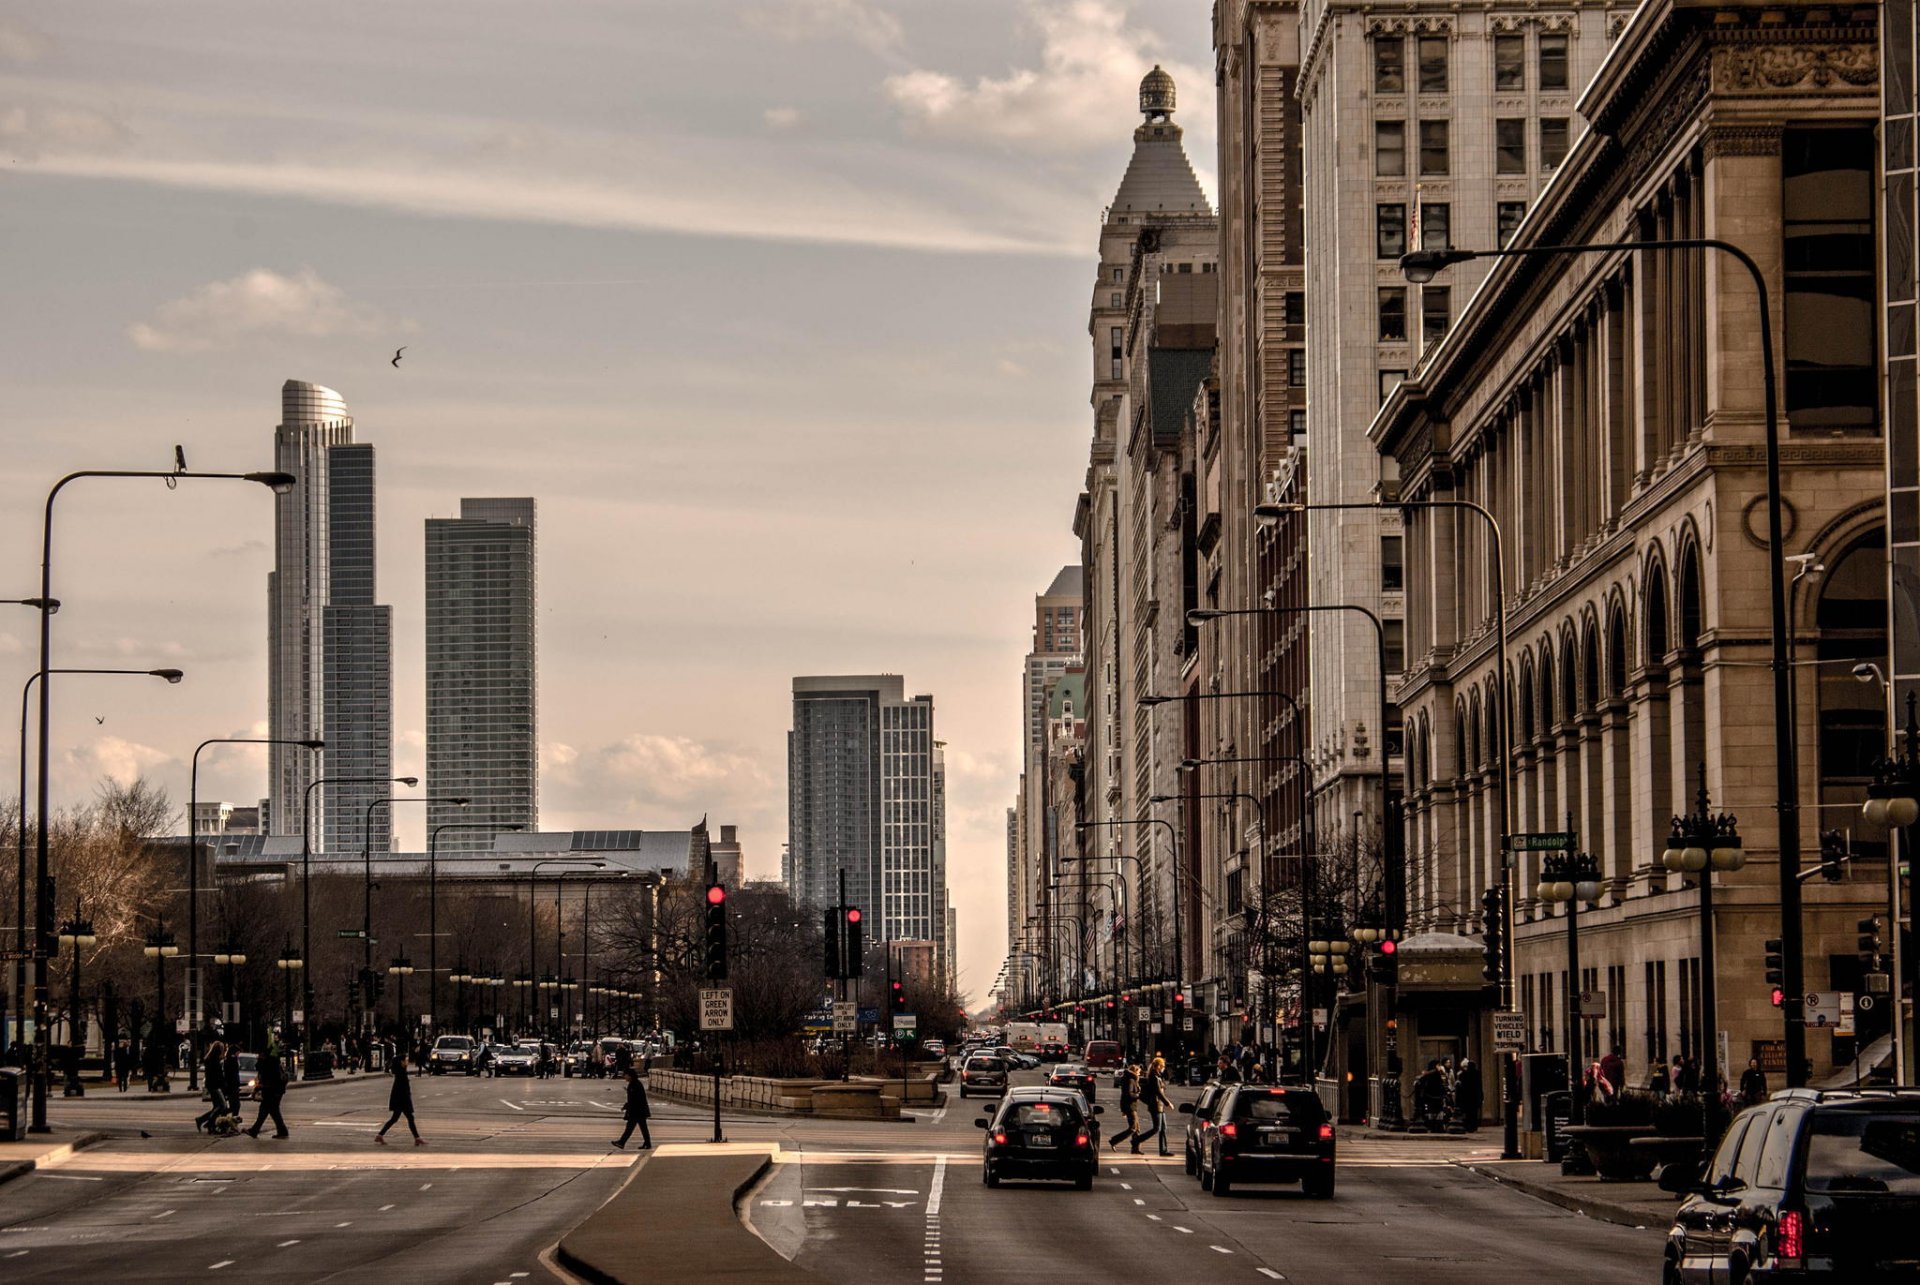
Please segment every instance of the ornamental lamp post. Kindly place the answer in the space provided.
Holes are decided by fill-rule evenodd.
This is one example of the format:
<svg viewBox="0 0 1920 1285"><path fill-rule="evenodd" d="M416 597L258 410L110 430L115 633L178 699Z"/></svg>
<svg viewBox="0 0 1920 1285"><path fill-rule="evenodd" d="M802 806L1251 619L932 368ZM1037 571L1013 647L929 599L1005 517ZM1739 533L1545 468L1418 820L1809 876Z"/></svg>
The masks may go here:
<svg viewBox="0 0 1920 1285"><path fill-rule="evenodd" d="M406 1020L405 999L406 978L414 973L414 968L406 955L402 954L394 958L386 971L397 979L396 1010L396 1019L402 1042L398 1053L404 1057L412 1044Z"/></svg>
<svg viewBox="0 0 1920 1285"><path fill-rule="evenodd" d="M226 1010L231 1009L233 1023L237 1024L239 1019L237 1003L234 998L234 967L245 965L248 957L231 936L211 955L212 963L224 968L223 1003L222 1020L225 1024L229 1020Z"/></svg>
<svg viewBox="0 0 1920 1285"><path fill-rule="evenodd" d="M1536 890L1538 900L1566 905L1567 982L1565 995L1567 1040L1570 1083L1575 1088L1571 1098L1570 1123L1576 1125L1584 1123L1586 1094L1580 1082L1583 1066L1580 956L1578 946L1578 918L1580 905L1596 903L1600 895L1599 868L1595 858L1587 852L1549 854L1542 859L1542 878Z"/></svg>
<svg viewBox="0 0 1920 1285"><path fill-rule="evenodd" d="M1905 730L1888 754L1875 762L1863 813L1869 821L1887 826L1892 840L1889 867L1889 922L1893 924L1894 977L1891 987L1896 1072L1913 1064L1906 1054L1909 1037L1906 995L1920 995L1920 984L1910 985L1920 952L1903 950L1899 926L1904 914L1909 916L1914 902L1911 875L1913 840L1910 829L1920 817L1920 721L1916 717L1916 694L1908 692ZM1896 1083L1905 1081L1896 1073Z"/></svg>
<svg viewBox="0 0 1920 1285"><path fill-rule="evenodd" d="M68 1028L69 1055L63 1097L83 1097L85 1092L79 1073L79 1063L84 1051L85 1035L80 1009L81 954L84 949L91 948L97 940L90 922L82 917L81 902L76 898L73 918L59 928L58 938L59 946L72 950L69 1001Z"/></svg>
<svg viewBox="0 0 1920 1285"><path fill-rule="evenodd" d="M151 1029L148 1058L154 1072L149 1075L148 1092L167 1091L167 1034L164 1029L166 1014L165 960L179 953L175 935L166 929L163 919L147 936L143 954L155 961L157 998Z"/></svg>
<svg viewBox="0 0 1920 1285"><path fill-rule="evenodd" d="M1716 1140L1714 1128L1720 1073L1718 1054L1717 999L1715 973L1712 873L1738 871L1747 863L1736 820L1731 814L1712 812L1706 784L1705 763L1699 766L1700 783L1694 812L1673 817L1669 838L1661 859L1666 870L1695 876L1699 889L1699 922L1701 969L1702 1069L1701 1095L1704 1146L1710 1149ZM1788 1070L1790 1084L1797 1077L1791 1065Z"/></svg>
<svg viewBox="0 0 1920 1285"><path fill-rule="evenodd" d="M305 965L305 959L293 949L289 937L275 964L283 975L283 1047L287 1045L293 1022L292 1009L293 977L296 972L303 972ZM311 1023L303 1019L303 1030ZM309 1014L303 1013L303 1018L308 1018Z"/></svg>

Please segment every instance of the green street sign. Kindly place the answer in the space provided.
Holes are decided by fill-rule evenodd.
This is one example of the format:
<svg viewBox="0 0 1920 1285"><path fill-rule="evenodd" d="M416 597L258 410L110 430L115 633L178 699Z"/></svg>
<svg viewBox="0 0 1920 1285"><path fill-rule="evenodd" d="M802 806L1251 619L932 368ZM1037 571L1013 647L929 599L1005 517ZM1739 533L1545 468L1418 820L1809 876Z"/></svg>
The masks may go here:
<svg viewBox="0 0 1920 1285"><path fill-rule="evenodd" d="M1576 845L1576 836L1571 832L1529 832L1507 835L1507 850L1521 852L1557 852L1572 851Z"/></svg>
<svg viewBox="0 0 1920 1285"><path fill-rule="evenodd" d="M359 939L365 936L364 930L351 929L345 929L337 931L337 937L341 939Z"/></svg>

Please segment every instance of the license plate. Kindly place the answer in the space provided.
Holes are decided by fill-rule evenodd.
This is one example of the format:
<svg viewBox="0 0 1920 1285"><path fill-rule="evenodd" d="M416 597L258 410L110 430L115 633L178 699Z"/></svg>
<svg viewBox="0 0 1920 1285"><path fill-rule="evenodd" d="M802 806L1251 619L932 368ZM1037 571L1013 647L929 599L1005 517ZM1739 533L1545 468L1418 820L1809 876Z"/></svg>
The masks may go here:
<svg viewBox="0 0 1920 1285"><path fill-rule="evenodd" d="M1279 1142L1290 1141L1298 1135L1299 1130L1290 1128L1265 1128L1260 1131L1260 1137L1263 1142Z"/></svg>
<svg viewBox="0 0 1920 1285"><path fill-rule="evenodd" d="M1028 1137L1028 1147L1035 1149L1053 1149L1056 1145L1051 1136L1044 1134L1033 1134Z"/></svg>

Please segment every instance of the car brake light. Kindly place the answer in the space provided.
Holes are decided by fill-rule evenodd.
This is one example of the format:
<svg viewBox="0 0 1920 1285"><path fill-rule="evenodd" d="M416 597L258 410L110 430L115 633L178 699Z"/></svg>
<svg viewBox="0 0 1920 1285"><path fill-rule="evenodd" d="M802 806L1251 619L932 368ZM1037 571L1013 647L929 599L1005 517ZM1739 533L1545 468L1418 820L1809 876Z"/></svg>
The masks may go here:
<svg viewBox="0 0 1920 1285"><path fill-rule="evenodd" d="M1005 1131L995 1131L992 1136L993 1142L997 1145L1005 1145L1008 1139Z"/></svg>
<svg viewBox="0 0 1920 1285"><path fill-rule="evenodd" d="M1220 1132L1223 1137L1230 1139L1237 1138L1237 1126L1231 1122L1220 1126Z"/></svg>
<svg viewBox="0 0 1920 1285"><path fill-rule="evenodd" d="M1322 1123L1319 1127L1319 1139L1323 1141L1331 1141L1334 1137L1334 1129L1331 1123Z"/></svg>
<svg viewBox="0 0 1920 1285"><path fill-rule="evenodd" d="M1780 1213L1775 1232L1775 1253L1779 1267L1798 1268L1804 1252L1803 1231L1803 1215L1798 1211L1787 1210Z"/></svg>
<svg viewBox="0 0 1920 1285"><path fill-rule="evenodd" d="M1085 1130L1081 1130L1076 1133L1075 1140L1075 1145L1079 1147L1086 1147L1090 1145L1090 1140L1088 1134Z"/></svg>

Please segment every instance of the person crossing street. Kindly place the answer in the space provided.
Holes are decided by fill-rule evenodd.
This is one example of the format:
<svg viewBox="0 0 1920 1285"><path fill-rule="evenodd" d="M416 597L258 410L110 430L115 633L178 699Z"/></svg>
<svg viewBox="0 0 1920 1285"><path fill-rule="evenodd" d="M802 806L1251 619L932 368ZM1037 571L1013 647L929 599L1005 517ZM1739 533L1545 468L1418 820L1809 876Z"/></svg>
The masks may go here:
<svg viewBox="0 0 1920 1285"><path fill-rule="evenodd" d="M281 1139L289 1138L289 1131L281 1112L281 1102L286 1092L287 1082L281 1047L276 1039L270 1039L267 1049L259 1059L257 1089L260 1106L253 1126L245 1131L252 1137L258 1138L265 1122L270 1118L276 1126L275 1137Z"/></svg>
<svg viewBox="0 0 1920 1285"><path fill-rule="evenodd" d="M1138 1117L1141 1082L1141 1069L1138 1064L1130 1064L1119 1080L1119 1108L1126 1125L1109 1139L1109 1148L1116 1147L1125 1139L1133 1139L1132 1150L1137 1153L1139 1140Z"/></svg>
<svg viewBox="0 0 1920 1285"><path fill-rule="evenodd" d="M1164 1157L1171 1155L1166 1129L1166 1116L1172 1105L1165 1091L1166 1064L1163 1057L1156 1054L1150 1062L1140 1084L1139 1098L1141 1107L1147 1113L1152 1126L1145 1134L1135 1134L1131 1150L1133 1154L1139 1154L1143 1143L1156 1136L1159 1141L1159 1154Z"/></svg>
<svg viewBox="0 0 1920 1285"><path fill-rule="evenodd" d="M392 1083L388 1105L391 1115L375 1136L375 1143L386 1146L385 1133L404 1116L416 1146L426 1145L417 1128L407 1066L408 1055L397 1047L392 1050Z"/></svg>
<svg viewBox="0 0 1920 1285"><path fill-rule="evenodd" d="M640 1130L642 1138L641 1149L650 1149L652 1145L648 1123L650 1112L645 1082L640 1078L636 1069L629 1063L626 1070L626 1093L624 1111L626 1129L612 1145L623 1149L636 1127Z"/></svg>

